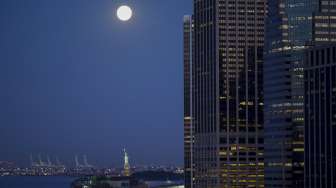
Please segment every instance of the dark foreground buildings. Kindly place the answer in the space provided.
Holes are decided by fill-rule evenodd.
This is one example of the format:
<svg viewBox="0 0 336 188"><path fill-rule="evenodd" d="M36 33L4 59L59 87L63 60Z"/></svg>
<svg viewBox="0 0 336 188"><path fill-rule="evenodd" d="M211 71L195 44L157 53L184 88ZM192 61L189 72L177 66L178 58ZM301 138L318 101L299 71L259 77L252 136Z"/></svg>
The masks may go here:
<svg viewBox="0 0 336 188"><path fill-rule="evenodd" d="M305 71L305 187L310 188L317 188L322 187L329 188L336 187L336 129L336 77L335 73L336 49L335 43L336 39L336 1L324 0L320 2L319 13L316 13L313 18L314 22L314 43L311 48L306 54Z"/></svg>
<svg viewBox="0 0 336 188"><path fill-rule="evenodd" d="M304 62L306 50L317 44L322 45L331 42L335 42L336 27L335 20L336 0L303 0L289 1L273 0L268 2L268 15L266 25L264 76L265 119L265 187L295 187L300 188L304 187L304 164L308 162L306 157L304 161L304 147L310 138L305 138L304 123L304 72L305 62Z"/></svg>
<svg viewBox="0 0 336 188"><path fill-rule="evenodd" d="M187 100L189 113L185 114L186 136L188 142L186 154L187 187L260 187L273 188L332 187L335 180L335 171L334 126L334 83L335 77L331 63L315 66L319 62L333 62L334 54L331 44L336 42L336 0L269 0L266 11L266 0L194 0L194 9L192 35L192 43L187 43L192 50L184 51L192 54L188 60L189 65L185 71L190 79L186 82L189 95L185 96ZM314 54L312 59L306 59L307 53ZM322 129L327 132L327 136L322 133ZM306 87L313 84L314 88ZM329 96L324 93L331 92Z"/></svg>
<svg viewBox="0 0 336 188"><path fill-rule="evenodd" d="M306 53L305 82L305 188L329 188L336 187L336 45L327 46L326 45L313 47Z"/></svg>
<svg viewBox="0 0 336 188"><path fill-rule="evenodd" d="M305 188L331 188L336 187L336 42L336 0L321 0L319 6L319 12L315 13L313 17L313 43L309 50L307 50L305 58L305 98L305 156Z"/></svg>
<svg viewBox="0 0 336 188"><path fill-rule="evenodd" d="M303 64L304 53L308 46L312 42L313 26L312 16L318 9L318 0L304 0L290 1L272 0L268 2L268 15L266 25L264 75L265 120L265 187L273 188L280 187L285 188L289 187L298 188L302 188L304 184L304 116L303 110L304 102L303 97L304 93L303 70Z"/></svg>
<svg viewBox="0 0 336 188"><path fill-rule="evenodd" d="M194 0L193 56L192 54L191 67L185 66L185 74L191 69L191 93L190 97L191 107L190 116L186 112L188 112L189 104L185 109L185 129L188 125L190 117L192 122L192 138L186 140L192 142L192 149L186 152L186 156L190 156L192 166L186 158L186 172L191 167L191 183L185 187L205 188L210 187L234 187L238 188L253 187L264 187L263 126L263 96L262 92L263 80L262 76L264 35L264 21L266 10L265 0ZM189 137L187 127L185 136ZM187 141L184 148L188 148ZM190 40L188 36L184 40ZM190 43L185 41L185 45ZM188 84L189 80L184 83Z"/></svg>

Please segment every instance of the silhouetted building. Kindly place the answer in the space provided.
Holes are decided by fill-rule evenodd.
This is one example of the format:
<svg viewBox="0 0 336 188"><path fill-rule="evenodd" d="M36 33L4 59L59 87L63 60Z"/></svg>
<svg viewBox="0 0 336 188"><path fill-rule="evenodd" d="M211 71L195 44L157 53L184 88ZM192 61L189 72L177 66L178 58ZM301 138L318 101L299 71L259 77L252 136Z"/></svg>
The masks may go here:
<svg viewBox="0 0 336 188"><path fill-rule="evenodd" d="M262 74L263 62L264 28L264 22L266 10L266 0L194 0L194 13L193 17L194 25L193 31L194 51L191 70L192 74L191 92L192 102L191 106L192 134L193 142L191 156L193 187L197 188L216 187L234 187L238 188L255 187L264 187L263 105L263 78Z"/></svg>
<svg viewBox="0 0 336 188"><path fill-rule="evenodd" d="M305 71L305 188L316 188L323 187L327 188L336 187L336 156L333 151L336 151L336 109L336 74L335 70L336 64L336 0L321 0L319 6L319 12L315 13L313 17L313 37L314 41L311 48L306 52Z"/></svg>
<svg viewBox="0 0 336 188"><path fill-rule="evenodd" d="M316 46L311 48L306 55L305 82L305 188L329 188L336 187L336 46L335 44L331 46Z"/></svg>
<svg viewBox="0 0 336 188"><path fill-rule="evenodd" d="M304 115L303 110L304 102L303 98L304 94L303 66L303 62L305 50L312 41L313 36L313 23L312 19L314 12L318 11L318 0L302 0L292 1L272 0L268 2L268 15L266 23L265 46L264 81L265 115L265 187L269 188L274 187L283 187L302 188L304 183Z"/></svg>
<svg viewBox="0 0 336 188"><path fill-rule="evenodd" d="M190 188L192 179L192 155L191 157L192 149L192 142L191 111L191 91L192 87L191 86L192 82L191 78L192 52L192 46L193 41L192 36L193 25L191 16L185 16L184 19L184 31L183 29L184 35L184 163L185 183L185 187Z"/></svg>
<svg viewBox="0 0 336 188"><path fill-rule="evenodd" d="M305 0L287 1L275 0L273 1L268 1L268 15L266 26L264 76L265 120L265 187L295 187L300 188L304 186L304 62L306 50L313 44L321 44L335 41L336 32L335 1L323 0Z"/></svg>

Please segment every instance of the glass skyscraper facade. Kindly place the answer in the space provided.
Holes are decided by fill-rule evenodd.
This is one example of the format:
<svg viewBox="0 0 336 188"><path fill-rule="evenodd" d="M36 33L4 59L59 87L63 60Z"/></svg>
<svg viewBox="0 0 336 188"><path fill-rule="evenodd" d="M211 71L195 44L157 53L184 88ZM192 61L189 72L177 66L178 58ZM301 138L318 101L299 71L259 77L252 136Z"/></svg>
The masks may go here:
<svg viewBox="0 0 336 188"><path fill-rule="evenodd" d="M307 157L311 152L304 149L312 149L306 145L313 142L311 136L307 134L307 127L304 122L304 105L307 101L304 97L304 72L306 52L311 46L320 45L336 42L336 0L275 0L273 1L268 1L268 15L266 25L264 76L265 120L265 187L304 187L304 183L310 178L317 178L320 174L315 176L308 173L311 165L305 167L305 164L311 164L311 158ZM323 182L316 187L324 187ZM304 175L308 178L305 182ZM314 139L324 139L315 137Z"/></svg>
<svg viewBox="0 0 336 188"><path fill-rule="evenodd" d="M263 130L263 70L264 25L266 10L266 0L194 0L194 26L193 30L194 52L191 69L192 70L191 97L192 150L191 155L192 165L192 187L198 188L215 187L233 187L237 188L254 187L264 187L264 153Z"/></svg>
<svg viewBox="0 0 336 188"><path fill-rule="evenodd" d="M268 13L266 25L264 76L265 119L265 187L293 187L302 188L304 185L304 100L304 81L303 62L305 51L313 39L313 14L318 11L319 5L319 0L272 0L268 2Z"/></svg>
<svg viewBox="0 0 336 188"><path fill-rule="evenodd" d="M305 152L305 188L329 188L336 187L336 154L335 156L336 147L336 74L336 0L321 0L319 4L319 12L314 13L313 22L313 44L306 53L305 64Z"/></svg>
<svg viewBox="0 0 336 188"><path fill-rule="evenodd" d="M269 0L266 11L266 0L194 0L194 11L192 35L192 60L188 70L191 77L189 101L190 115L191 135L191 148L188 155L190 160L190 174L187 187L238 187L301 188L305 186L314 187L327 187L333 185L335 162L332 154L334 150L333 128L326 132L330 137L320 133L329 125L325 123L330 117L330 126L334 125L333 104L334 96L329 96L330 105L325 97L321 97L322 93L329 92L333 93L333 81L327 81L327 77L334 80L333 69L327 70L320 66L308 68L305 73L305 62L324 62L328 58L333 59L334 48L318 51L316 45L330 45L330 42L336 42L336 0ZM328 111L327 105L331 106L330 115L324 120L319 113ZM307 49L310 54L316 54L313 59L307 60ZM307 89L307 85L320 87ZM308 71L313 68L317 69L312 73ZM330 145L322 146L321 143ZM329 84L330 88L324 88Z"/></svg>
<svg viewBox="0 0 336 188"><path fill-rule="evenodd" d="M336 48L335 44L330 46L317 46L313 47L306 53L305 74L305 188L331 188L336 187Z"/></svg>

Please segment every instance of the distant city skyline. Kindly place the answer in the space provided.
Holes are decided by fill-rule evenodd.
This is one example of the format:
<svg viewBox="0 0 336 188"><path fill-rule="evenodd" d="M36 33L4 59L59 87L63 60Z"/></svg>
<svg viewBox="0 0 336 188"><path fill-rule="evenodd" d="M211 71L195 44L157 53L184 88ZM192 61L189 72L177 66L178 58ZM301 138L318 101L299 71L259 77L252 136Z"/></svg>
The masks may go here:
<svg viewBox="0 0 336 188"><path fill-rule="evenodd" d="M0 160L0 162L12 163L16 166L21 168L30 167L36 165L64 165L68 167L85 166L91 166L99 168L109 167L109 168L113 167L114 168L123 168L124 164L124 156L119 156L119 158L116 158L110 161L114 161L117 160L117 162L115 163L106 164L98 165L100 163L95 160L93 161L90 160L90 156L84 154L82 155L73 155L72 158L60 158L57 156L43 155L39 154L41 155L32 156L34 155L27 156L27 159L23 160L19 160L21 161L25 161L21 163L18 163L13 160ZM168 167L171 166L178 167L182 167L183 165L170 163L172 164L163 164L152 162L154 163L133 163L135 162L130 160L130 163L129 161L131 167L140 166L164 166ZM76 157L78 162L77 164L76 159ZM85 159L86 156L86 161Z"/></svg>

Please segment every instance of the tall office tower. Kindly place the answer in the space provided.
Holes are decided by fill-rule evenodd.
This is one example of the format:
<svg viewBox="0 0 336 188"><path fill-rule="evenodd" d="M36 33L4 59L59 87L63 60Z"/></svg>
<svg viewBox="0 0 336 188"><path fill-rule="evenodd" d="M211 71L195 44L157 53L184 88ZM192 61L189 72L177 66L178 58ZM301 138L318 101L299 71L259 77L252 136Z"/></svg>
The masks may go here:
<svg viewBox="0 0 336 188"><path fill-rule="evenodd" d="M269 188L276 187L283 187L302 188L304 183L304 115L303 110L304 102L303 98L304 94L303 67L304 52L308 44L312 42L313 24L312 18L314 13L318 10L318 0L296 0L294 1L272 0L268 2L268 14L266 22L264 72L265 124L265 187Z"/></svg>
<svg viewBox="0 0 336 188"><path fill-rule="evenodd" d="M335 70L336 64L336 0L320 0L319 12L315 13L313 17L313 44L306 54L305 69L305 187L310 188L318 188L323 187L327 188L336 187L336 156L334 153L336 149L335 145L336 141L336 80Z"/></svg>
<svg viewBox="0 0 336 188"><path fill-rule="evenodd" d="M192 64L192 121L193 133L192 162L193 166L192 170L193 188L229 188L264 187L263 126L263 81L262 74L264 35L264 22L266 11L266 0L194 0L194 52Z"/></svg>
<svg viewBox="0 0 336 188"><path fill-rule="evenodd" d="M335 17L335 0L304 0L288 1L277 0L268 2L269 14L266 22L265 47L264 80L265 115L265 187L304 187L304 79L304 62L305 52L308 47L313 44L335 41L336 32Z"/></svg>
<svg viewBox="0 0 336 188"><path fill-rule="evenodd" d="M192 43L193 39L192 30L193 27L192 22L192 16L185 16L183 25L184 39L184 159L185 181L185 187L190 188L192 180L192 154L191 156L192 148L192 138L191 115L191 89L192 89L191 85L192 83L191 76L192 54L193 56L192 49Z"/></svg>
<svg viewBox="0 0 336 188"><path fill-rule="evenodd" d="M331 46L317 46L313 47L307 52L305 74L305 188L329 188L336 187L336 46L335 44Z"/></svg>

